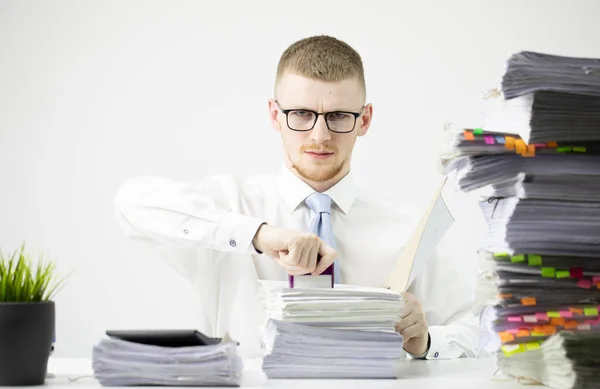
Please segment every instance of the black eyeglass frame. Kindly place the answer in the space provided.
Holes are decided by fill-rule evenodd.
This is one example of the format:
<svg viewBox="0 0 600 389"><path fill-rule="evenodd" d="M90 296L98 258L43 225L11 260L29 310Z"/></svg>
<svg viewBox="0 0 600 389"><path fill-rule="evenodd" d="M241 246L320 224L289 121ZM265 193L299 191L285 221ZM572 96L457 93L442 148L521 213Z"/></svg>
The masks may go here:
<svg viewBox="0 0 600 389"><path fill-rule="evenodd" d="M357 118L361 115L363 110L364 110L365 106L362 107L360 112L342 111L318 112L312 110L306 109L297 108L287 109L283 109L276 99L275 102L283 114L284 113L286 116L286 124L289 129L293 131L300 132L307 132L313 130L315 125L318 120L319 116L323 115L325 120L326 125L329 131L336 133L350 133L354 131L356 124ZM292 128L289 123L289 118L288 114L293 111L303 111L311 113L315 115L315 118L313 124L310 128L304 130L300 130ZM333 114L337 114L335 113L350 114L354 116L354 122L351 130L347 131L336 131L331 129L328 122L326 115Z"/></svg>

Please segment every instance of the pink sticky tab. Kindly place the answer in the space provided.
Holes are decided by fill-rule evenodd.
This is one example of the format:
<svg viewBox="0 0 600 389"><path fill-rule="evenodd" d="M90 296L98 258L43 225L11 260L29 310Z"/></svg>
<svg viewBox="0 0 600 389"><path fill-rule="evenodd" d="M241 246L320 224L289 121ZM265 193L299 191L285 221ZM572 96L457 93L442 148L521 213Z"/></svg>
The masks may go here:
<svg viewBox="0 0 600 389"><path fill-rule="evenodd" d="M513 334L517 334L519 332L519 328L514 328L510 329L508 329L505 331Z"/></svg>
<svg viewBox="0 0 600 389"><path fill-rule="evenodd" d="M488 144L494 144L494 141L493 136L487 135L485 137L484 135L485 143Z"/></svg>
<svg viewBox="0 0 600 389"><path fill-rule="evenodd" d="M546 321L548 320L548 316L547 313L543 312L541 313L537 313L535 314L536 318L540 321Z"/></svg>
<svg viewBox="0 0 600 389"><path fill-rule="evenodd" d="M600 282L600 276L593 276L592 278L592 282L595 283Z"/></svg>
<svg viewBox="0 0 600 389"><path fill-rule="evenodd" d="M592 281L588 280L579 280L577 285L583 288L590 289L592 284Z"/></svg>
<svg viewBox="0 0 600 389"><path fill-rule="evenodd" d="M524 322L529 323L537 323L537 317L534 315L524 315L523 318Z"/></svg>
<svg viewBox="0 0 600 389"><path fill-rule="evenodd" d="M565 311L559 311L560 316L563 318L572 318L573 315L571 311L567 310Z"/></svg>
<svg viewBox="0 0 600 389"><path fill-rule="evenodd" d="M523 319L519 316L511 316L513 317L508 317L508 321L511 322L521 322L522 320Z"/></svg>
<svg viewBox="0 0 600 389"><path fill-rule="evenodd" d="M544 143L536 143L533 145L537 148L545 148L548 146Z"/></svg>

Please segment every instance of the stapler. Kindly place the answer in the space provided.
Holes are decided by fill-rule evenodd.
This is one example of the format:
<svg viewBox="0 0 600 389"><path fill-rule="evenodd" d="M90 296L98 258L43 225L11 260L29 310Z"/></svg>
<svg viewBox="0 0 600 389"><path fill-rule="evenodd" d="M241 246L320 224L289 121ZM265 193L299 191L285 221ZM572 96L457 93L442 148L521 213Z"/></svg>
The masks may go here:
<svg viewBox="0 0 600 389"><path fill-rule="evenodd" d="M289 288L295 289L328 288L334 288L334 264L331 264L328 268L319 275L314 275L306 274L298 276L289 275L288 278L289 284ZM319 255L317 262L321 259Z"/></svg>

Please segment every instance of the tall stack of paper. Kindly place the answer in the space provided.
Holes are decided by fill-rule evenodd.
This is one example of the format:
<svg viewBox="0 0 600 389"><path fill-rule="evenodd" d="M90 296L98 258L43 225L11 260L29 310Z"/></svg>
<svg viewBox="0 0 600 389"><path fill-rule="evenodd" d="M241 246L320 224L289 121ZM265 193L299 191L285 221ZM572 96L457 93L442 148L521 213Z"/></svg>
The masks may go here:
<svg viewBox="0 0 600 389"><path fill-rule="evenodd" d="M109 338L101 341L93 350L92 364L95 378L104 386L239 386L243 364L236 351L238 343L232 342L226 342L210 345L182 347L171 347L157 346L132 342L114 338Z"/></svg>
<svg viewBox="0 0 600 389"><path fill-rule="evenodd" d="M404 304L401 294L382 288L366 288L338 285L334 288L312 289L289 289L285 283L262 281L261 296L267 315L263 338L266 354L263 360L262 369L269 378L396 378L396 362L405 355L402 336L395 332L395 323L399 320Z"/></svg>
<svg viewBox="0 0 600 389"><path fill-rule="evenodd" d="M508 374L541 382L554 388L583 388L600 386L600 359L591 356L600 339L600 190L600 60L571 58L524 52L510 57L501 90L492 91L482 101L482 126L478 128L454 128L449 130L448 150L441 158L445 174L455 170L459 188L466 192L478 192L482 197L479 205L489 225L481 253L481 279L478 292L481 303L485 308L482 314L482 346L491 351L497 351L499 368Z"/></svg>

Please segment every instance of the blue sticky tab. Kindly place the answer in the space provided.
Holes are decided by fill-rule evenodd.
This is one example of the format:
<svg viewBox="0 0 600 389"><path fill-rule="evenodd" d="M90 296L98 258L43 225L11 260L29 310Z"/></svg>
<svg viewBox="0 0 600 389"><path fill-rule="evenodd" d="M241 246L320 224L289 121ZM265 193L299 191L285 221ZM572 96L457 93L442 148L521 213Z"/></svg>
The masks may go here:
<svg viewBox="0 0 600 389"><path fill-rule="evenodd" d="M502 136L496 136L496 139L497 143L501 144L505 144L505 138Z"/></svg>

